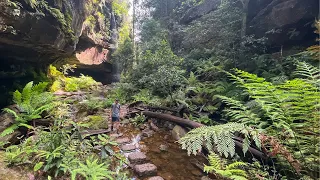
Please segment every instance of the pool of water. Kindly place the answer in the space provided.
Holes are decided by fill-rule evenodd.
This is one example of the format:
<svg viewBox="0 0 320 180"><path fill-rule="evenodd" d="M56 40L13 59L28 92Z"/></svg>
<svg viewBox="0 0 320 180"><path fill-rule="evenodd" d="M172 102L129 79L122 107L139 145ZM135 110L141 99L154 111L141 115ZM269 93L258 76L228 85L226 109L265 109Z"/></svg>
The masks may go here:
<svg viewBox="0 0 320 180"><path fill-rule="evenodd" d="M145 152L149 161L157 166L158 170L158 175L163 177L166 180L199 180L205 175L199 167L194 164L202 165L206 163L206 159L201 156L188 156L186 151L181 149L178 143L174 141L171 135L170 131L160 130L159 132L155 132L154 135L148 138L142 138L141 140L139 135L140 131L128 124L123 130L125 136L130 137L139 144L139 151ZM159 150L164 149L166 150Z"/></svg>

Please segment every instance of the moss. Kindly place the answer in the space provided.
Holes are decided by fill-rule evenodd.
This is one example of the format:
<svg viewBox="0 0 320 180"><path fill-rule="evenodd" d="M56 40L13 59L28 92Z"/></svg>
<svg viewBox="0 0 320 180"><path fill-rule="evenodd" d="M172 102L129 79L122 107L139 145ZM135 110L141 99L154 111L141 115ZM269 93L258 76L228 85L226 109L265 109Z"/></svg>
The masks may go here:
<svg viewBox="0 0 320 180"><path fill-rule="evenodd" d="M98 115L90 115L92 116L88 116L87 119L86 124L88 125L90 129L107 129L108 127L108 121L103 118L102 116Z"/></svg>

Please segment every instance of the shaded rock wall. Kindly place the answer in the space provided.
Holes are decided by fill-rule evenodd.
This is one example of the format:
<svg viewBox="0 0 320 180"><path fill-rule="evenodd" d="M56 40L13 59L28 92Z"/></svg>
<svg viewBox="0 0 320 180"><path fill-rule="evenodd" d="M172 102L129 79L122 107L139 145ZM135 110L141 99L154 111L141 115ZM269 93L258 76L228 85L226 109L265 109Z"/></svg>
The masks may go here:
<svg viewBox="0 0 320 180"><path fill-rule="evenodd" d="M263 37L267 37L269 47L278 47L282 46L290 48L297 45L306 47L315 43L316 35L313 33L314 29L312 26L314 22L319 16L319 1L317 0L250 0L248 5L247 24L247 35L254 35L258 38ZM201 21L205 15L215 11L217 9L221 2L220 0L204 0L203 3L188 9L182 14L179 21L180 29L186 28L195 21ZM235 1L234 5L242 9L242 3ZM174 41L180 41L177 37L181 33L173 32L175 36ZM173 43L182 45L178 42L173 42ZM211 28L215 28L214 23ZM185 47L181 46L177 49Z"/></svg>
<svg viewBox="0 0 320 180"><path fill-rule="evenodd" d="M73 64L77 64L77 69L75 75L83 74L93 76L95 79L104 83L110 83L112 78L112 66L109 61L112 49L111 47L115 47L118 40L118 30L122 23L123 16L114 16L110 0L4 0L0 0L0 83L1 85L0 90L1 98L0 107L8 101L6 98L12 90L19 88L27 82L33 80L40 82L41 78L35 79L35 76L44 76L48 65L52 63L58 66L66 63Z"/></svg>

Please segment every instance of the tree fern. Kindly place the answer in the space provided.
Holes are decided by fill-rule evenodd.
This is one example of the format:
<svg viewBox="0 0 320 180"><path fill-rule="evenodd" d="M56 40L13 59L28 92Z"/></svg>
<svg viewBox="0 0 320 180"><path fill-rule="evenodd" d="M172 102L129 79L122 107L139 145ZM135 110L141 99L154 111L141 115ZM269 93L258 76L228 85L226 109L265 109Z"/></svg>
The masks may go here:
<svg viewBox="0 0 320 180"><path fill-rule="evenodd" d="M212 126L206 126L197 128L189 132L183 137L178 141L182 146L182 148L187 150L189 154L197 154L198 151L201 150L203 145L212 152L216 148L218 152L226 157L233 156L235 155L235 143L233 139L235 132L241 133L245 133L245 143L248 143L252 140L249 140L250 136L249 131L242 131L249 128L243 124L237 123L227 123L227 124ZM244 144L244 147L249 146L248 144Z"/></svg>

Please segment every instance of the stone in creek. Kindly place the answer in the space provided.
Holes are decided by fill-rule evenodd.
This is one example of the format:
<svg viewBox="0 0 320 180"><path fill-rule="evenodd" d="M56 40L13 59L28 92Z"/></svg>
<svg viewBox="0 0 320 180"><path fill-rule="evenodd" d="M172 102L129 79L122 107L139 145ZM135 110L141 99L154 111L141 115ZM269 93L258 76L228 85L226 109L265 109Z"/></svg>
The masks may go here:
<svg viewBox="0 0 320 180"><path fill-rule="evenodd" d="M128 138L120 138L115 141L119 144L127 144L131 142L132 141Z"/></svg>
<svg viewBox="0 0 320 180"><path fill-rule="evenodd" d="M160 176L153 176L155 177L151 177L146 180L165 180Z"/></svg>
<svg viewBox="0 0 320 180"><path fill-rule="evenodd" d="M147 137L151 137L152 136L154 132L152 131L153 130L147 129L142 132L142 136Z"/></svg>
<svg viewBox="0 0 320 180"><path fill-rule="evenodd" d="M121 150L128 152L129 151L133 151L137 148L136 147L135 145L122 145L121 148Z"/></svg>
<svg viewBox="0 0 320 180"><path fill-rule="evenodd" d="M141 177L146 176L153 176L157 174L157 168L154 164L148 163L145 164L135 165L133 168L136 173Z"/></svg>
<svg viewBox="0 0 320 180"><path fill-rule="evenodd" d="M163 151L167 151L168 149L168 145L164 144L161 144L159 147L160 150Z"/></svg>
<svg viewBox="0 0 320 180"><path fill-rule="evenodd" d="M204 176L200 179L203 180L212 180L212 179L206 176Z"/></svg>
<svg viewBox="0 0 320 180"><path fill-rule="evenodd" d="M141 164L146 162L146 158L147 158L145 154L141 152L133 152L135 153L130 153L128 157L129 160L131 164Z"/></svg>
<svg viewBox="0 0 320 180"><path fill-rule="evenodd" d="M203 175L202 172L201 172L198 170L192 170L191 173L196 176L202 176Z"/></svg>

